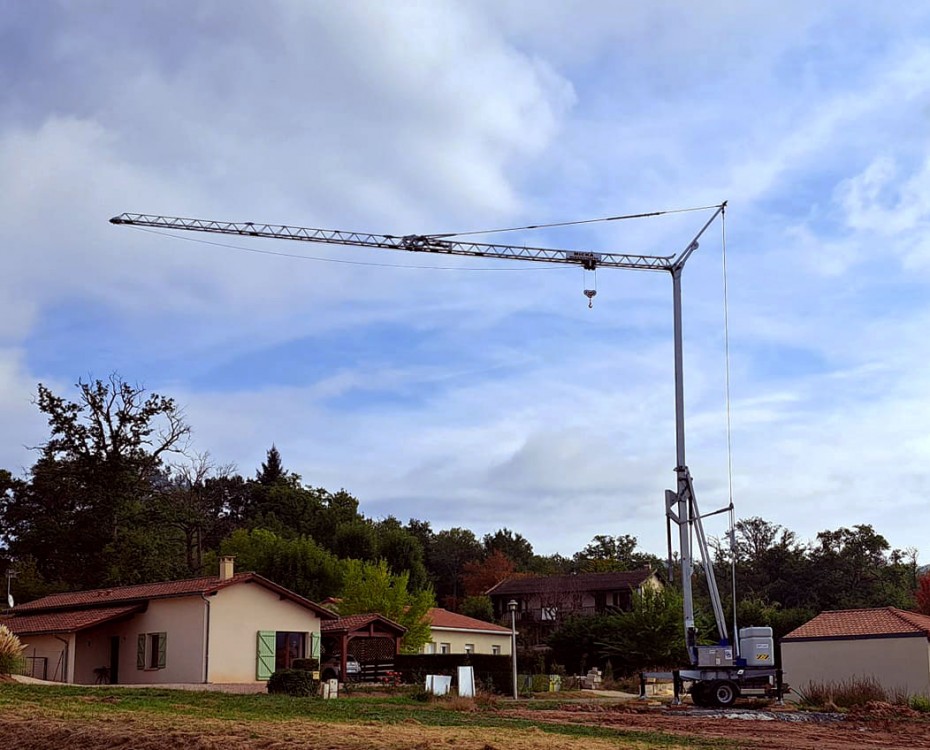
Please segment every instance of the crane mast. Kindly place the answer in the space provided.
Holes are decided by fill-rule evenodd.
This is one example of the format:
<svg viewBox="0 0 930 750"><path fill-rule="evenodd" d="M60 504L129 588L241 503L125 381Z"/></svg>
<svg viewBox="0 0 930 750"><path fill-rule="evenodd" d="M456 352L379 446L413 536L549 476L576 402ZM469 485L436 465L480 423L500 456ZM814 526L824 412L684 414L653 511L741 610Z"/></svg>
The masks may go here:
<svg viewBox="0 0 930 750"><path fill-rule="evenodd" d="M314 243L401 251L573 265L592 271L598 267L648 271L662 271L671 274L673 290L676 452L677 490L666 490L666 515L669 528L669 572L672 572L671 525L675 524L679 529L680 577L684 602L684 625L686 644L692 665L699 663L693 601L692 578L694 563L691 535L695 537L702 560L721 644L728 643L727 627L690 472L686 463L685 440L683 347L681 277L686 263L698 246L700 238L727 206L724 201L679 254L665 256L612 253L470 242L454 239L454 235L410 235L400 236L249 222L228 222L144 214L124 213L110 219L110 224L258 238L281 239Z"/></svg>

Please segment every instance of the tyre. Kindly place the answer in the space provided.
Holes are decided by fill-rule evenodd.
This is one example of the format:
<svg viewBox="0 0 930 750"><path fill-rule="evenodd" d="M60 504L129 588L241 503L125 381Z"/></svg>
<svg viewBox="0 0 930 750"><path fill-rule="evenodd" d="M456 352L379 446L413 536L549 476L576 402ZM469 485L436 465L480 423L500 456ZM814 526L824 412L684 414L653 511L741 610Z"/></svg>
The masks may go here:
<svg viewBox="0 0 930 750"><path fill-rule="evenodd" d="M693 704L697 707L707 708L713 705L711 694L711 687L708 683L702 682L695 682L691 688L691 693Z"/></svg>
<svg viewBox="0 0 930 750"><path fill-rule="evenodd" d="M711 698L713 703L718 706L724 708L732 706L735 702L739 694L738 688L733 682L727 681L716 681L711 684Z"/></svg>

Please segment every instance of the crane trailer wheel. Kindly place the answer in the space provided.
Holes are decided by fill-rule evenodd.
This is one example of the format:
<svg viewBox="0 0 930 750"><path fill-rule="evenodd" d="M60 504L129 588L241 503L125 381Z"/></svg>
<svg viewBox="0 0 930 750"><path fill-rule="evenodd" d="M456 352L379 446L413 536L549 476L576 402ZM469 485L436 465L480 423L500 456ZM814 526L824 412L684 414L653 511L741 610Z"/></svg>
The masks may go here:
<svg viewBox="0 0 930 750"><path fill-rule="evenodd" d="M732 706L735 702L739 694L738 688L733 682L723 680L719 681L714 681L711 685L711 691L712 702L718 706L725 708Z"/></svg>

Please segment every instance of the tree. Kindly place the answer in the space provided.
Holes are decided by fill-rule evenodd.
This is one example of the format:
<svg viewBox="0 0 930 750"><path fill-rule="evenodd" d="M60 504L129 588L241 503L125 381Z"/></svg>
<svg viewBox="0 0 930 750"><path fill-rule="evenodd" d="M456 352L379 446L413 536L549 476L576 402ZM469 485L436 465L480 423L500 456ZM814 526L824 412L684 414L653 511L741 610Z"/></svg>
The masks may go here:
<svg viewBox="0 0 930 750"><path fill-rule="evenodd" d="M430 571L437 583L437 592L444 603L452 609L457 609L462 590L461 577L466 563L480 559L482 555L482 546L472 531L461 528L453 528L438 532L433 537L429 552Z"/></svg>
<svg viewBox="0 0 930 750"><path fill-rule="evenodd" d="M280 454L276 447L273 443L266 455L266 461L262 463L260 468L256 475L256 481L263 486L271 486L279 483L288 481L288 474L284 469Z"/></svg>
<svg viewBox="0 0 930 750"><path fill-rule="evenodd" d="M429 585L429 578L424 561L424 551L419 539L408 531L395 519L390 517L376 524L377 557L386 561L392 572L396 574L406 571L410 574L410 585L412 589L417 590L425 588Z"/></svg>
<svg viewBox="0 0 930 750"><path fill-rule="evenodd" d="M918 611L926 615L930 615L930 570L919 577L917 590L915 595Z"/></svg>
<svg viewBox="0 0 930 750"><path fill-rule="evenodd" d="M347 560L342 597L338 609L340 616L358 614L377 613L406 627L407 631L404 637L403 649L404 653L417 653L422 645L430 640L431 634L428 616L430 609L435 606L435 598L432 590L428 588L420 591L412 591L409 586L409 575L405 572L398 575L393 575L384 559L373 564L357 560Z"/></svg>
<svg viewBox="0 0 930 750"><path fill-rule="evenodd" d="M461 614L470 617L488 622L495 622L493 603L489 597L484 595L478 596L469 596L464 599L461 606Z"/></svg>
<svg viewBox="0 0 930 750"><path fill-rule="evenodd" d="M498 583L514 575L514 563L500 550L495 550L483 560L466 562L463 566L462 573L462 581L464 594L468 597L475 597L484 595L487 591Z"/></svg>
<svg viewBox="0 0 930 750"><path fill-rule="evenodd" d="M133 583L175 577L184 571L180 535L160 522L154 487L161 479L164 458L185 451L190 431L173 399L146 393L143 387L129 384L113 373L108 380L78 381L75 402L56 395L39 383L36 404L47 417L51 436L42 446L27 481L18 484L2 501L10 553L15 557L33 556L40 576L49 582L61 582L72 588Z"/></svg>
<svg viewBox="0 0 930 750"><path fill-rule="evenodd" d="M575 554L574 561L579 570L586 573L635 570L644 567L657 568L661 567L662 561L654 555L637 551L637 537L625 534L620 536L598 535L581 551Z"/></svg>
<svg viewBox="0 0 930 750"><path fill-rule="evenodd" d="M492 534L485 535L482 542L485 554L490 555L496 551L502 553L512 562L515 569L522 571L528 570L534 558L533 548L530 542L521 535L510 530L505 527Z"/></svg>
<svg viewBox="0 0 930 750"><path fill-rule="evenodd" d="M220 546L221 555L235 555L237 568L243 571L254 571L282 586L314 601L338 595L342 589L345 570L345 563L323 549L308 537L283 538L272 532L264 529L245 530L237 529Z"/></svg>
<svg viewBox="0 0 930 750"><path fill-rule="evenodd" d="M206 549L215 548L226 535L232 532L233 526L228 517L227 496L222 490L227 484L217 480L230 478L231 467L214 467L207 453L192 457L187 463L174 465L166 472L163 483L156 488L158 513L165 524L182 534L185 560L189 574L200 575L203 571L203 556Z"/></svg>
<svg viewBox="0 0 930 750"><path fill-rule="evenodd" d="M647 588L634 594L632 610L615 615L616 629L605 638L602 645L603 654L610 658L617 672L627 674L650 668L673 668L689 663L682 621L683 602L681 593L672 587L657 589Z"/></svg>

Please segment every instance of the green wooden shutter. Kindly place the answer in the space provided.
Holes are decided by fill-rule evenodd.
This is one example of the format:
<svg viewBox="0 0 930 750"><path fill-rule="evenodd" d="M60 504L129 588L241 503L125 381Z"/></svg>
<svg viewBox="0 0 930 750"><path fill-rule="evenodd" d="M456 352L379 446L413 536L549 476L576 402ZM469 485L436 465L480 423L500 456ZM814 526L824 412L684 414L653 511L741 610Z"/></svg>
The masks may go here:
<svg viewBox="0 0 930 750"><path fill-rule="evenodd" d="M145 667L145 658L146 634L139 634L137 640L137 669L142 671Z"/></svg>
<svg viewBox="0 0 930 750"><path fill-rule="evenodd" d="M158 634L157 668L162 669L166 667L167 637L165 631Z"/></svg>
<svg viewBox="0 0 930 750"><path fill-rule="evenodd" d="M308 652L307 656L310 658L320 659L320 636L316 633L311 632L307 634Z"/></svg>
<svg viewBox="0 0 930 750"><path fill-rule="evenodd" d="M257 636L257 658L256 679L261 680L265 680L269 679L275 669L276 635L276 631L258 631Z"/></svg>

